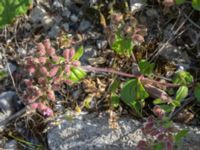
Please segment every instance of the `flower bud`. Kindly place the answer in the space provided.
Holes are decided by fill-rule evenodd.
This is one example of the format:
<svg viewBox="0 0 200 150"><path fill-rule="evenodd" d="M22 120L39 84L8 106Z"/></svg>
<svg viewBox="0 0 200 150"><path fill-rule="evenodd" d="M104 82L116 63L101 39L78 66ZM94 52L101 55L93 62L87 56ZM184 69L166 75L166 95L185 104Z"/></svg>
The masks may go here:
<svg viewBox="0 0 200 150"><path fill-rule="evenodd" d="M43 75L48 76L49 74L49 73L46 67L42 66L40 69L40 71Z"/></svg>
<svg viewBox="0 0 200 150"><path fill-rule="evenodd" d="M51 47L51 43L49 39L48 39L44 40L43 44L44 42L44 46L46 49L50 49Z"/></svg>
<svg viewBox="0 0 200 150"><path fill-rule="evenodd" d="M28 66L28 71L30 74L34 74L36 71L35 67L32 65L30 66Z"/></svg>
<svg viewBox="0 0 200 150"><path fill-rule="evenodd" d="M39 57L39 61L41 64L45 64L47 61L47 57Z"/></svg>
<svg viewBox="0 0 200 150"><path fill-rule="evenodd" d="M47 91L47 95L48 99L53 100L51 101L55 101L56 100L54 91L50 89Z"/></svg>
<svg viewBox="0 0 200 150"><path fill-rule="evenodd" d="M42 43L38 43L37 46L37 48L39 56L44 56L46 53L44 45Z"/></svg>
<svg viewBox="0 0 200 150"><path fill-rule="evenodd" d="M144 42L144 37L142 35L138 34L133 34L131 38L132 38L133 41L136 41L140 43Z"/></svg>
<svg viewBox="0 0 200 150"><path fill-rule="evenodd" d="M153 113L160 119L162 119L164 117L165 113L165 112L160 106L156 105L153 109Z"/></svg>
<svg viewBox="0 0 200 150"><path fill-rule="evenodd" d="M60 61L60 57L55 55L51 56L53 60L53 61L58 62Z"/></svg>
<svg viewBox="0 0 200 150"><path fill-rule="evenodd" d="M46 50L48 55L51 56L55 55L55 49L51 47L52 48L50 48Z"/></svg>
<svg viewBox="0 0 200 150"><path fill-rule="evenodd" d="M68 76L70 73L70 69L71 69L69 65L65 65L65 71Z"/></svg>
<svg viewBox="0 0 200 150"><path fill-rule="evenodd" d="M74 61L73 60L72 65L76 67L80 66L81 62L80 64L80 61L76 61L78 60Z"/></svg>
<svg viewBox="0 0 200 150"><path fill-rule="evenodd" d="M32 103L31 105L30 103L30 108L35 109L39 108L38 107L38 103Z"/></svg>
<svg viewBox="0 0 200 150"><path fill-rule="evenodd" d="M70 51L71 50L67 49L65 51L64 49L63 55L66 60L66 62L69 62L69 55Z"/></svg>
<svg viewBox="0 0 200 150"><path fill-rule="evenodd" d="M50 70L49 75L51 77L55 76L57 73L59 68L60 67L56 66L54 67Z"/></svg>

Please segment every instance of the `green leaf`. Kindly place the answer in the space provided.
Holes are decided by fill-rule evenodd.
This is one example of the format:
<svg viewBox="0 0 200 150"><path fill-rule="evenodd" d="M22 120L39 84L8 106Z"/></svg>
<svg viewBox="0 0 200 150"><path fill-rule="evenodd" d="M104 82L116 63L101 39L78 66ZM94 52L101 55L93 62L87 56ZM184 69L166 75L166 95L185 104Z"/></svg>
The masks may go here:
<svg viewBox="0 0 200 150"><path fill-rule="evenodd" d="M159 105L160 104L167 103L165 102L159 98L158 98L154 100L153 103L155 105Z"/></svg>
<svg viewBox="0 0 200 150"><path fill-rule="evenodd" d="M173 99L172 104L174 107L179 107L181 105L180 101L176 100L174 100Z"/></svg>
<svg viewBox="0 0 200 150"><path fill-rule="evenodd" d="M164 111L165 109L166 114L167 113L171 112L174 107L175 106L169 105L159 105Z"/></svg>
<svg viewBox="0 0 200 150"><path fill-rule="evenodd" d="M82 46L80 46L73 57L72 60L79 60L82 55L83 55L84 51L84 47Z"/></svg>
<svg viewBox="0 0 200 150"><path fill-rule="evenodd" d="M31 3L31 0L1 0L0 3L0 28L2 28L6 25L10 23L11 23L14 18L15 17L26 13Z"/></svg>
<svg viewBox="0 0 200 150"><path fill-rule="evenodd" d="M157 143L153 145L154 148L152 149L157 150L163 150L164 148L163 144L161 143Z"/></svg>
<svg viewBox="0 0 200 150"><path fill-rule="evenodd" d="M134 45L133 44L132 40L127 38L125 38L121 36L120 35L119 33L115 35L115 40L112 44L111 47L116 53L120 55L124 55L129 57L131 55L133 48Z"/></svg>
<svg viewBox="0 0 200 150"><path fill-rule="evenodd" d="M150 96L149 95L145 90L145 89L141 83L138 79L130 79L132 80L128 80L125 84L121 92L121 96L120 94L122 100L128 105L132 107L135 107L136 103L137 100L137 102L146 98Z"/></svg>
<svg viewBox="0 0 200 150"><path fill-rule="evenodd" d="M186 96L187 98L188 92L188 88L185 86L181 86L176 93L176 100L178 101L182 101Z"/></svg>
<svg viewBox="0 0 200 150"><path fill-rule="evenodd" d="M194 90L194 95L198 102L200 102L200 83L197 83Z"/></svg>
<svg viewBox="0 0 200 150"><path fill-rule="evenodd" d="M120 102L120 97L114 93L111 95L111 107L116 108L119 106Z"/></svg>
<svg viewBox="0 0 200 150"><path fill-rule="evenodd" d="M111 86L110 89L111 92L115 92L118 87L120 83L120 81L118 80L114 80L114 81Z"/></svg>
<svg viewBox="0 0 200 150"><path fill-rule="evenodd" d="M148 75L152 73L155 66L155 64L151 63L144 59L140 60L138 64L140 68L141 73L145 75Z"/></svg>
<svg viewBox="0 0 200 150"><path fill-rule="evenodd" d="M188 72L184 71L180 71L176 73L172 80L174 82L172 83L183 85L187 85L192 83L193 81L193 76Z"/></svg>
<svg viewBox="0 0 200 150"><path fill-rule="evenodd" d="M71 67L71 71L70 74L69 79L75 83L79 81L85 77L86 76L86 72L82 69L78 67Z"/></svg>
<svg viewBox="0 0 200 150"><path fill-rule="evenodd" d="M175 138L175 143L178 144L180 144L182 138L186 136L188 134L188 130L182 130L180 131L175 135L174 140Z"/></svg>
<svg viewBox="0 0 200 150"><path fill-rule="evenodd" d="M192 3L193 8L199 11L200 11L200 0L193 0Z"/></svg>
<svg viewBox="0 0 200 150"><path fill-rule="evenodd" d="M185 2L187 0L176 0L176 4L180 5L181 4Z"/></svg>
<svg viewBox="0 0 200 150"><path fill-rule="evenodd" d="M0 69L0 81L9 75L8 74L7 72L2 70L2 72Z"/></svg>

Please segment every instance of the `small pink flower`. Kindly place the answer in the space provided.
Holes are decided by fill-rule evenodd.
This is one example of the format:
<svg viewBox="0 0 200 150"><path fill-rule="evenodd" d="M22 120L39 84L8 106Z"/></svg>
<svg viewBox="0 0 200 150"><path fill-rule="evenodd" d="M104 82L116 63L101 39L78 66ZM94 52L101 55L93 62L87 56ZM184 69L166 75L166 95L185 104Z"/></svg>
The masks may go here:
<svg viewBox="0 0 200 150"><path fill-rule="evenodd" d="M58 62L60 61L60 57L55 55L51 56L53 60L53 61Z"/></svg>
<svg viewBox="0 0 200 150"><path fill-rule="evenodd" d="M46 67L42 66L40 69L40 72L46 76L50 75L49 74L49 73Z"/></svg>
<svg viewBox="0 0 200 150"><path fill-rule="evenodd" d="M29 79L24 79L24 83L27 84L25 85L29 87L33 85L33 81Z"/></svg>
<svg viewBox="0 0 200 150"><path fill-rule="evenodd" d="M65 81L66 84L70 85L74 82L68 79L66 80Z"/></svg>
<svg viewBox="0 0 200 150"><path fill-rule="evenodd" d="M55 76L57 73L59 68L60 67L56 66L54 67L50 70L49 75L51 77Z"/></svg>
<svg viewBox="0 0 200 150"><path fill-rule="evenodd" d="M43 115L48 117L53 116L53 112L52 109L47 107L44 111L43 109Z"/></svg>
<svg viewBox="0 0 200 150"><path fill-rule="evenodd" d="M47 91L47 95L48 99L53 100L51 101L55 101L56 100L54 91L50 89Z"/></svg>
<svg viewBox="0 0 200 150"><path fill-rule="evenodd" d="M50 49L51 47L51 43L49 39L48 39L44 40L43 44L44 42L44 46L46 49Z"/></svg>
<svg viewBox="0 0 200 150"><path fill-rule="evenodd" d="M37 109L38 107L38 103L32 103L31 105L30 103L30 107L33 109Z"/></svg>
<svg viewBox="0 0 200 150"><path fill-rule="evenodd" d="M70 73L70 69L71 69L69 65L65 65L65 71L68 76Z"/></svg>
<svg viewBox="0 0 200 150"><path fill-rule="evenodd" d="M69 56L70 50L69 49L65 49L63 53L63 55L66 60L66 62L69 62Z"/></svg>
<svg viewBox="0 0 200 150"><path fill-rule="evenodd" d="M37 48L39 56L44 56L46 53L44 45L42 43L38 43Z"/></svg>
<svg viewBox="0 0 200 150"><path fill-rule="evenodd" d="M72 62L73 67L74 66L77 67L81 65L80 61L76 61L78 60Z"/></svg>
<svg viewBox="0 0 200 150"><path fill-rule="evenodd" d="M41 64L45 64L47 61L47 57L39 57L39 61Z"/></svg>
<svg viewBox="0 0 200 150"><path fill-rule="evenodd" d="M35 67L32 65L30 66L28 66L28 71L30 74L34 74L36 71Z"/></svg>
<svg viewBox="0 0 200 150"><path fill-rule="evenodd" d="M38 110L42 112L42 111L46 109L48 107L46 105L40 102L39 104L38 102Z"/></svg>
<svg viewBox="0 0 200 150"><path fill-rule="evenodd" d="M134 34L132 37L132 40L135 41L139 42L140 43L144 42L144 37L142 35L138 34Z"/></svg>
<svg viewBox="0 0 200 150"><path fill-rule="evenodd" d="M50 48L46 50L48 55L51 56L55 55L55 49L51 47L52 48Z"/></svg>

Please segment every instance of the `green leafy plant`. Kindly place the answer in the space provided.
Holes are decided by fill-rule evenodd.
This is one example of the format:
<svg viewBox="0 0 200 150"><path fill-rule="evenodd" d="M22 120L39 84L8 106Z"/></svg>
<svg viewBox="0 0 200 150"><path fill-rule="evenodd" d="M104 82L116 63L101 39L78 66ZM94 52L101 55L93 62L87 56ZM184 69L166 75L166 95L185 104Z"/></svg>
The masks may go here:
<svg viewBox="0 0 200 150"><path fill-rule="evenodd" d="M192 7L197 10L200 11L200 0L192 0ZM181 5L179 4L183 4L186 0L176 0L176 4Z"/></svg>
<svg viewBox="0 0 200 150"><path fill-rule="evenodd" d="M2 28L6 25L11 23L12 22L14 18L18 16L26 13L32 1L33 0L1 0L0 3L0 28Z"/></svg>

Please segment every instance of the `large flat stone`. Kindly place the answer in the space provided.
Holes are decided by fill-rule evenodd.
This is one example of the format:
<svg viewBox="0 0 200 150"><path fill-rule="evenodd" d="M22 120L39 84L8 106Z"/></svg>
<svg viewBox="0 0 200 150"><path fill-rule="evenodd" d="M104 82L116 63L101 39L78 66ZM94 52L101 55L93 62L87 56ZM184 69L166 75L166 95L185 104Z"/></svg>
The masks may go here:
<svg viewBox="0 0 200 150"><path fill-rule="evenodd" d="M119 128L113 129L109 128L108 122L109 118L105 113L100 116L94 113L94 114L81 115L77 116L71 121L64 120L60 126L52 128L48 133L48 144L50 150L80 150L78 149L85 150L135 150L137 144L139 140L144 139L140 129L142 125L141 123L137 121L127 117L121 117L118 121ZM187 150L198 150L200 146L200 131L198 128L194 128L185 126L180 126L176 125L180 128L189 128L190 131L187 137L184 139L182 148L180 149Z"/></svg>

